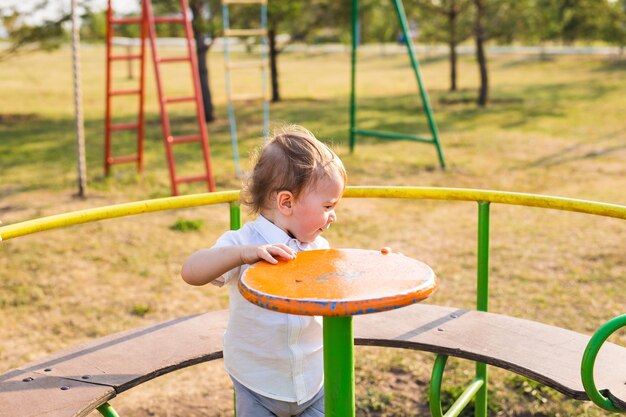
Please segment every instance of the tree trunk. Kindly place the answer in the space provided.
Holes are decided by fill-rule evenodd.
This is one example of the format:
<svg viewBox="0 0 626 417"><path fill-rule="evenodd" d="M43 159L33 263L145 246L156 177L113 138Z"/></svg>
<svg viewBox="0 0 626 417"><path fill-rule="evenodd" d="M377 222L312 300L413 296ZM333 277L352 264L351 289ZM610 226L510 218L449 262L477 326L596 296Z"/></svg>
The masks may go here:
<svg viewBox="0 0 626 417"><path fill-rule="evenodd" d="M450 65L450 91L457 91L457 57L456 42L450 42L449 45L450 53L449 51Z"/></svg>
<svg viewBox="0 0 626 417"><path fill-rule="evenodd" d="M281 101L278 79L278 75L277 60L279 52L276 43L276 33L275 29L268 29L269 53L270 65L271 81L272 95L271 102L277 102Z"/></svg>
<svg viewBox="0 0 626 417"><path fill-rule="evenodd" d="M485 16L485 7L484 0L475 0L477 11L475 30L476 52L477 60L479 64L480 76L480 83L478 103L481 107L487 106L488 98L488 77L487 62L484 48L484 44L486 37L484 22Z"/></svg>
<svg viewBox="0 0 626 417"><path fill-rule="evenodd" d="M208 73L207 56L209 48L205 44L204 40L206 36L202 33L194 33L196 44L196 49L198 66L198 70L203 101L205 121L207 122L211 122L215 120L211 92L208 80L209 80Z"/></svg>
<svg viewBox="0 0 626 417"><path fill-rule="evenodd" d="M205 42L205 34L198 28L202 26L199 22L203 20L202 12L204 5L204 0L190 2L190 8L192 12L192 25L194 38L196 45L196 53L199 79L201 88L204 111L204 117L206 122L211 122L215 120L214 114L214 110L209 82L209 78L207 61L207 57L209 49Z"/></svg>
<svg viewBox="0 0 626 417"><path fill-rule="evenodd" d="M448 16L450 39L449 45L450 73L450 91L457 91L457 53L456 49L457 43L457 25L458 9L457 11L454 3L449 11Z"/></svg>

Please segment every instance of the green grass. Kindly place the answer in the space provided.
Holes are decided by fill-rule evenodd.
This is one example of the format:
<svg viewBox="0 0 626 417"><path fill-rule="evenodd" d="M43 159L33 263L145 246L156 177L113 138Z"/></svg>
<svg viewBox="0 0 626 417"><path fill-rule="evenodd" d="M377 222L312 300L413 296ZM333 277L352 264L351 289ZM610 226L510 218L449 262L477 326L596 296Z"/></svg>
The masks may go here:
<svg viewBox="0 0 626 417"><path fill-rule="evenodd" d="M361 138L353 154L348 153L349 54L282 54L280 64L283 102L271 106L273 123L300 123L334 146L345 163L351 185L407 185L482 188L547 194L625 204L626 152L626 65L607 57L560 57L547 61L527 56L490 57L491 105L483 110L475 105L478 71L471 56L460 59L459 92L448 92L446 59L423 56L421 68L438 124L448 170L439 170L434 146L408 142ZM184 284L178 275L183 261L193 250L210 245L228 226L228 208L219 206L165 212L88 224L8 241L0 245L1 372L85 340L156 321L226 307L227 292L210 286L198 289ZM83 74L88 174L88 199L75 199L74 127L69 50L27 56L0 65L0 218L5 224L62 212L169 195L170 187L160 131L152 71L148 70L147 127L144 175L137 175L133 166L115 166L111 178L103 177L104 48L91 46L83 50ZM624 313L626 224L620 220L494 204L491 216L491 311L532 319L590 333L611 317ZM332 246L375 249L385 245L431 264L440 278L440 290L428 302L465 308L474 307L476 251L476 204L458 202L345 200L338 209L339 223L327 233ZM426 391L433 358L431 354L375 348L356 350L359 416L424 416L427 409ZM121 415L218 416L232 412L232 391L220 363L202 365L154 380L113 400ZM359 61L359 126L364 128L428 134L407 57L371 53ZM490 370L494 416L606 416L595 406L565 399L552 391L496 368ZM210 70L218 120L209 127L215 179L219 190L240 188L235 174L225 107L222 57L212 52ZM243 166L249 168L248 154L260 144L260 106L250 105L238 111ZM450 359L443 388L454 394L472 378L473 364ZM188 86L185 69L172 66L165 75L170 95L183 95ZM178 165L183 172L196 173L202 169L197 148L179 147ZM119 99L115 115L132 121L135 102ZM115 136L117 153L132 151L133 136ZM175 120L176 129L191 129L192 121L181 112ZM238 83L244 90L257 88L258 81L249 76ZM121 89L128 86L123 65L116 80ZM197 184L182 189L186 193L206 191ZM626 345L626 334L619 332L614 340Z"/></svg>
<svg viewBox="0 0 626 417"><path fill-rule="evenodd" d="M200 219L193 220L183 219L178 219L170 228L177 231L184 232L197 231L202 229L204 222Z"/></svg>

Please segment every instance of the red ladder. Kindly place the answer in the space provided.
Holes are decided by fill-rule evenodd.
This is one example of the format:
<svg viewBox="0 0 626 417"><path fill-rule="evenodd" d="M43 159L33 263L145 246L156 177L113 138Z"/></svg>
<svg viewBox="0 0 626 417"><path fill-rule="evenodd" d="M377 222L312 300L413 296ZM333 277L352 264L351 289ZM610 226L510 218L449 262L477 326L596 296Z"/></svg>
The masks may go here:
<svg viewBox="0 0 626 417"><path fill-rule="evenodd" d="M192 42L193 35L190 20L188 14L188 0L180 0L181 17L159 16L154 16L151 0L142 0L142 18L113 19L111 14L107 20L119 23L136 23L140 21L142 26L142 51L145 51L145 37L149 36L158 95L163 136L173 195L179 195L178 185L182 183L201 182L206 182L208 187L209 191L215 191L215 185L212 173L210 151L201 92L195 52ZM193 82L193 91L192 95L180 97L165 97L160 69L160 64L177 63L189 63L190 71ZM204 173L196 176L180 177L176 175L176 162L173 148L175 144L199 142L202 148L204 167ZM186 54L178 57L160 57L158 51L156 25L161 23L182 24L185 32ZM198 128L198 134L173 137L167 105L185 102L195 102L196 117ZM138 131L138 152L137 161L143 161L143 126L144 122L143 111L144 94L142 86L140 90L140 115ZM107 126L111 124L109 104L111 95L109 75L107 75ZM114 130L131 129L135 124L111 125ZM133 157L112 158L113 162L131 162ZM143 64L146 53L142 52L141 79L143 84L145 69ZM111 56L107 51L107 68L109 68ZM110 138L107 138L107 145L110 149ZM107 41L107 50L111 42Z"/></svg>
<svg viewBox="0 0 626 417"><path fill-rule="evenodd" d="M110 175L112 164L137 162L138 173L143 171L144 116L145 80L145 46L146 22L143 17L123 18L115 18L111 0L109 0L107 12L106 58L106 97L105 120L105 156L104 165L105 175ZM113 45L114 25L123 25L125 24L139 24L141 28L141 39L140 52L136 54L113 54ZM138 88L129 90L114 90L112 80L113 61L131 61L140 59L140 75ZM137 122L133 123L112 123L112 98L118 96L127 96L130 95L139 95ZM114 157L112 151L112 132L124 131L127 130L137 130L137 148L136 155Z"/></svg>
<svg viewBox="0 0 626 417"><path fill-rule="evenodd" d="M208 135L206 125L195 52L192 42L193 35L190 20L188 14L188 0L179 0L182 13L182 17L154 17L151 0L144 0L144 16L146 17L151 47L160 108L161 121L173 195L178 195L178 184L203 181L207 182L209 191L215 191L215 185L212 173ZM160 71L160 64L173 63L177 62L188 62L190 66L190 71L193 81L193 95L184 97L165 97ZM180 24L184 25L187 54L182 56L161 58L158 53L156 38L156 27L157 23L169 23ZM205 173L200 175L187 177L177 177L176 172L173 145L192 142L200 142L203 154ZM197 124L199 133L195 135L181 136L176 137L172 135L169 115L167 111L167 105L184 102L195 102Z"/></svg>

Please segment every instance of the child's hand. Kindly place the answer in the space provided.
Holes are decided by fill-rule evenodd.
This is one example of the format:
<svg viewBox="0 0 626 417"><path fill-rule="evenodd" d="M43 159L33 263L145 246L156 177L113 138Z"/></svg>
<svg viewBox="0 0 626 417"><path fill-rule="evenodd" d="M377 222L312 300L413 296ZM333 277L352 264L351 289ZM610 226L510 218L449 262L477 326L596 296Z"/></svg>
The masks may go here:
<svg viewBox="0 0 626 417"><path fill-rule="evenodd" d="M272 264L278 263L278 257L288 260L295 259L296 253L289 247L283 244L266 244L268 245L249 246L245 246L241 256L242 263L251 264L260 260L264 260Z"/></svg>

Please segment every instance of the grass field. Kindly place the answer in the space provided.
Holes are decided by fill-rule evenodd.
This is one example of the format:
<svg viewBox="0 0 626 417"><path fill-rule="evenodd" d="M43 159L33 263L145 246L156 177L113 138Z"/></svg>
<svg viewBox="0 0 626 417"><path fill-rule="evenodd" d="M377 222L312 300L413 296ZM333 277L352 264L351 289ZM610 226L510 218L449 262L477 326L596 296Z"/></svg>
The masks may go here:
<svg viewBox="0 0 626 417"><path fill-rule="evenodd" d="M532 56L499 56L490 58L491 106L482 110L474 104L478 70L471 56L460 59L460 92L448 93L446 57L420 56L423 74L438 124L448 169L440 171L433 146L407 142L360 139L353 155L347 149L349 79L349 54L283 54L280 63L283 102L271 105L273 123L301 123L334 146L348 169L350 185L405 185L478 188L537 193L626 204L626 62L604 57L560 57L544 61ZM198 289L185 285L178 275L182 262L193 250L210 245L229 225L226 207L205 207L106 221L21 238L0 244L0 373L84 340L152 322L228 306L226 292L212 287ZM144 176L138 176L131 165L115 167L111 178L103 177L104 48L93 46L83 49L83 76L88 172L88 199L74 199L76 176L70 54L68 48L49 54L36 54L0 64L0 219L6 224L62 212L169 195L170 190L151 69L148 73L146 164ZM495 205L492 210L490 311L534 319L588 333L626 309L626 223L618 220L545 210ZM385 245L429 263L441 279L440 291L427 302L464 308L474 307L476 242L476 204L458 202L345 200L338 211L339 223L327 233L332 246L376 249ZM427 386L433 358L430 354L361 347L356 351L359 416L426 416ZM121 416L232 416L231 386L218 361L178 372L138 387L112 401ZM359 76L359 124L362 128L427 133L407 57L372 53L361 57ZM491 370L491 415L524 417L609 415L591 404L571 401L551 390L498 369ZM226 116L221 54L213 53L210 58L211 82L219 119L208 127L218 190L240 188L235 175ZM240 111L241 153L248 168L247 154L260 144L260 106L251 105ZM474 364L451 360L444 383L451 394L470 380ZM189 84L183 67L173 67L165 73L168 93L183 95ZM201 168L198 148L181 148L178 164L184 172L197 173ZM136 106L132 100L118 99L115 110L120 119L131 120ZM132 150L133 137L115 136L118 155ZM183 132L192 125L183 105L174 125ZM238 83L242 91L257 89L259 80L244 76ZM171 227L183 219L200 229L183 232ZM120 87L130 86L120 65L116 81ZM186 193L206 191L197 184L182 190ZM626 345L624 331L611 339Z"/></svg>

